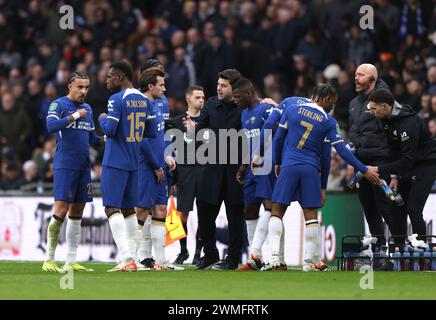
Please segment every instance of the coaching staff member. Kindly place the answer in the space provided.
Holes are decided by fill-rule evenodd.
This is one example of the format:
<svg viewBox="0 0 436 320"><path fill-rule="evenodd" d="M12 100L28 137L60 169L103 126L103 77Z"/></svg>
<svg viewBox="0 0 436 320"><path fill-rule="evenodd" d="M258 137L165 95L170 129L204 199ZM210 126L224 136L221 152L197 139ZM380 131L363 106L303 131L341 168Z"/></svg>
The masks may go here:
<svg viewBox="0 0 436 320"><path fill-rule="evenodd" d="M376 89L390 89L383 81L379 79L377 69L372 64L362 64L357 69L355 75L355 83L358 96L350 102L349 111L350 129L349 138L350 142L354 145L356 157L366 165L376 166L385 164L389 155L389 148L387 139L381 121L372 117L368 105L368 96ZM384 227L382 217L390 229L392 234L397 234L393 227L391 211L392 205L391 201L386 198L380 187L372 184L364 178L359 184L358 194L371 234L376 235L384 235ZM389 175L379 176L384 179L389 183L390 179Z"/></svg>
<svg viewBox="0 0 436 320"><path fill-rule="evenodd" d="M230 151L228 147L227 152L227 161L224 165L217 162L213 164L209 163L205 164L198 195L198 213L200 233L205 254L196 268L201 269L216 269L231 270L237 268L241 257L245 233L245 227L242 186L236 180L236 174L242 162L241 155L238 164L230 164ZM219 154L218 147L220 143L219 134L220 129L230 129L241 130L241 110L234 102L231 86L242 77L238 70L228 69L218 73L217 96L207 99L198 120L195 124L188 116L185 120L185 125L192 131L194 125L198 131L207 127L216 138L217 158ZM216 227L215 222L223 200L225 204L229 230L229 247L227 257L219 263L219 253L217 248L215 235ZM240 149L237 154L242 154ZM241 142L238 147L241 149Z"/></svg>
<svg viewBox="0 0 436 320"><path fill-rule="evenodd" d="M395 179L390 184L392 188L399 190L405 201L405 205L401 207L399 220L400 222L400 235L407 234L407 214L411 220L413 232L422 235L426 235L426 227L422 212L436 177L436 140L432 138L424 123L410 106L397 103L391 93L387 90L376 90L369 96L369 105L373 116L383 122L390 149L390 162L377 166L380 174L399 174L399 180Z"/></svg>

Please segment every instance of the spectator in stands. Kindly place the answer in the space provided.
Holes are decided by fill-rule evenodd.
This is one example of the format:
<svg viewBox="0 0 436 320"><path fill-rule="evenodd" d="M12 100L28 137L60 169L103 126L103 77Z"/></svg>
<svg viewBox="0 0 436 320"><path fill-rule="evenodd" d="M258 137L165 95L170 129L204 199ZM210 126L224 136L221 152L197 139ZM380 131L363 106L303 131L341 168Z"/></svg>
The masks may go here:
<svg viewBox="0 0 436 320"><path fill-rule="evenodd" d="M29 160L24 163L22 168L23 172L23 183L21 186L21 190L26 191L36 191L37 189L37 182L39 181L38 168L35 161L31 160Z"/></svg>
<svg viewBox="0 0 436 320"><path fill-rule="evenodd" d="M19 160L23 160L30 156L28 144L26 142L33 132L32 127L32 123L28 115L22 110L16 109L14 97L9 93L4 93L1 97L1 102L2 108L0 111L0 141L3 147L9 147L13 150L15 159Z"/></svg>
<svg viewBox="0 0 436 320"><path fill-rule="evenodd" d="M433 138L436 138L436 117L430 120L428 124L428 128L430 133Z"/></svg>
<svg viewBox="0 0 436 320"><path fill-rule="evenodd" d="M185 51L183 47L177 47L174 52L174 60L169 66L166 70L168 75L168 79L166 83L167 94L181 102L184 98L187 87L195 82L195 75L193 67L189 60L185 60Z"/></svg>
<svg viewBox="0 0 436 320"><path fill-rule="evenodd" d="M49 136L47 140L44 142L43 147L42 149L37 149L35 150L33 155L33 159L37 165L39 174L40 177L44 177L48 166L48 163L53 160L56 148L56 141L54 136Z"/></svg>
<svg viewBox="0 0 436 320"><path fill-rule="evenodd" d="M10 161L6 163L5 162L3 171L2 178L0 181L0 190L18 190L24 183L23 179L20 178L20 167L17 162L13 161Z"/></svg>
<svg viewBox="0 0 436 320"><path fill-rule="evenodd" d="M434 95L436 94L436 63L435 65L431 65L428 69L427 74L427 83L428 81L427 88L427 93Z"/></svg>

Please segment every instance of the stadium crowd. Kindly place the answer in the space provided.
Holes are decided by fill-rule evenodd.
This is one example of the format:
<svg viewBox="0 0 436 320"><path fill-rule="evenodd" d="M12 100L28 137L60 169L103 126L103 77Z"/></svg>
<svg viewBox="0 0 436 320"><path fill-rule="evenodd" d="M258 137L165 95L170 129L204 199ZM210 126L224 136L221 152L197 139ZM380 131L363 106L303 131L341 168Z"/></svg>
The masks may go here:
<svg viewBox="0 0 436 320"><path fill-rule="evenodd" d="M361 30L359 8L369 1L319 0L308 1L294 0L243 0L227 1L209 0L195 1L165 0L157 1L121 0L60 1L50 0L14 1L0 0L0 133L1 159L0 190L37 190L37 182L53 182L53 158L56 145L55 139L46 132L45 121L50 102L66 93L66 82L73 70L86 71L92 79L87 101L94 110L95 124L99 113L106 112L107 100L110 95L105 84L107 71L112 61L126 59L134 66L137 79L141 65L147 58L156 58L165 66L167 94L172 117L186 110L184 95L188 86L194 84L203 85L207 97L216 94L216 73L227 68L236 68L246 77L252 80L261 96L270 97L277 101L289 96L307 96L314 84L330 82L337 88L339 95L334 114L346 136L349 129L348 116L349 103L356 95L354 84L354 73L358 65L364 62L376 64L381 78L386 82L399 102L411 105L426 123L432 135L436 137L436 9L434 1L407 0L369 0L375 12L374 29ZM346 190L345 182L354 172L337 156L333 154L328 190ZM74 7L74 30L61 30L59 26L59 7L65 3ZM103 149L93 150L91 154L93 181L100 181Z"/></svg>

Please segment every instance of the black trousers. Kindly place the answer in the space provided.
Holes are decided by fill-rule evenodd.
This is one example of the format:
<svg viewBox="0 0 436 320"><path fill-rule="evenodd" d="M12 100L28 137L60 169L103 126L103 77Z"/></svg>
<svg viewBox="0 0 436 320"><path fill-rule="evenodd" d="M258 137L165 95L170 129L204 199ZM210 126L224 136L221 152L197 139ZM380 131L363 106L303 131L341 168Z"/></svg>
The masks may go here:
<svg viewBox="0 0 436 320"><path fill-rule="evenodd" d="M402 177L399 181L398 190L405 202L403 206L394 208L394 219L398 229L399 235L407 235L407 216L409 216L412 225L413 233L417 233L419 235L424 235L427 233L426 226L423 216L423 210L433 184L436 179L436 164L431 164L414 167L407 175Z"/></svg>
<svg viewBox="0 0 436 320"><path fill-rule="evenodd" d="M228 223L229 235L229 247L227 256L232 262L239 263L241 259L245 233L244 232L245 225L244 208L243 204L230 204L226 198L225 200L226 189L226 184L223 180L220 194L218 204L212 204L198 199L197 204L200 234L206 259L215 260L219 260L219 253L216 244L216 221L222 202L224 201Z"/></svg>
<svg viewBox="0 0 436 320"><path fill-rule="evenodd" d="M383 220L384 220L392 234L399 234L393 221L392 212L393 204L391 200L386 197L382 189L378 186L372 184L364 178L359 183L358 196L364 211L365 217L372 235L384 235L384 225ZM387 176L381 176L383 177L389 185L391 179ZM380 238L380 242L384 241Z"/></svg>

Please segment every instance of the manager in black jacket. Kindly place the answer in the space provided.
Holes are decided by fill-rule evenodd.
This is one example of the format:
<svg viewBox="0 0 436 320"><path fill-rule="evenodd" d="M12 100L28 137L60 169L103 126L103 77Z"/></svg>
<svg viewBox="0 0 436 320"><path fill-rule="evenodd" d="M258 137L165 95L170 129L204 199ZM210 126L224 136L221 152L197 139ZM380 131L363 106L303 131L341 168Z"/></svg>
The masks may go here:
<svg viewBox="0 0 436 320"><path fill-rule="evenodd" d="M376 67L370 64L362 64L357 68L355 76L355 83L358 96L351 101L349 108L350 130L349 136L350 142L354 145L356 157L362 162L367 165L376 166L385 164L388 159L389 153L388 141L382 126L381 121L372 117L368 105L368 97L374 90L383 88L388 89L388 87L382 80L378 79L378 73ZM384 227L382 217L390 229L392 234L398 234L396 228L392 221L392 204L390 200L386 198L381 189L363 178L359 184L358 194L371 234L376 235L384 235ZM390 175L383 175L379 177L384 179L389 183L390 179Z"/></svg>
<svg viewBox="0 0 436 320"><path fill-rule="evenodd" d="M401 207L399 218L401 222L399 234L407 234L407 214L411 220L413 232L422 235L426 235L426 227L422 212L436 177L436 140L432 138L424 123L410 106L398 104L392 94L387 90L378 90L373 92L369 98L369 105L373 116L382 120L390 148L390 161L377 167L380 174L394 174L399 176L399 180L393 179L390 185L393 189L398 189L405 201L405 205Z"/></svg>
<svg viewBox="0 0 436 320"><path fill-rule="evenodd" d="M220 269L229 270L237 268L241 257L245 233L245 222L243 212L243 198L242 187L236 180L236 174L242 162L241 140L237 145L236 150L220 140L219 130L225 130L234 129L239 132L242 128L241 121L241 111L233 101L231 85L241 78L241 74L237 70L228 69L218 73L217 96L208 98L196 123L187 117L184 124L192 131L194 125L197 133L203 129L209 129L210 136L214 135L216 146L216 163L206 163L203 174L198 195L198 213L200 232L205 254L196 269ZM219 264L219 255L216 245L215 233L216 229L215 221L219 213L223 200L226 207L230 241L227 257ZM227 157L222 158L223 150L219 150L220 144L227 148ZM237 155L238 163L231 163L231 157ZM213 139L209 139L209 143L214 143Z"/></svg>

